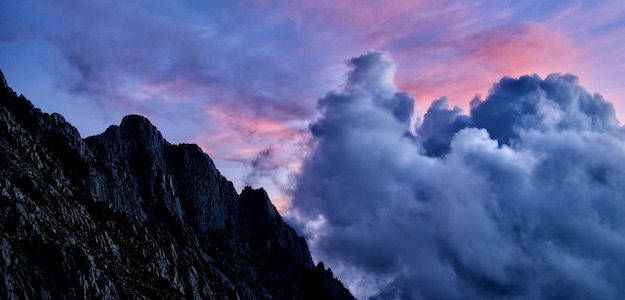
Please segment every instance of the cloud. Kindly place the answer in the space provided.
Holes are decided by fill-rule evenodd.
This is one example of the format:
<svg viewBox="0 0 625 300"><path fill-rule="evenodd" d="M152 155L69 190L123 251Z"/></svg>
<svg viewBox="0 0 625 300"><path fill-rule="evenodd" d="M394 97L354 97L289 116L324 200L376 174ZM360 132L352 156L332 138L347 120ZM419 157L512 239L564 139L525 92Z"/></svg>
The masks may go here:
<svg viewBox="0 0 625 300"><path fill-rule="evenodd" d="M317 258L322 259L345 279L358 297L380 299L481 299L488 298L537 299L619 299L625 292L625 260L622 255L625 249L625 140L612 105L599 95L587 92L573 75L552 74L543 79L536 75L502 79L494 85L486 99L473 99L469 115L457 107L449 108L444 98L434 101L415 130L410 130L411 99L395 87L393 77L396 67L386 52L370 52L350 61L351 70L343 89L329 93L318 103L321 116L310 126L315 147L304 163L293 192L291 219L307 231Z"/></svg>
<svg viewBox="0 0 625 300"><path fill-rule="evenodd" d="M259 151L249 164L251 169L246 176L244 183L246 186L250 186L257 182L263 178L272 178L274 174L281 166L281 165L273 159L275 149L273 145L271 145Z"/></svg>
<svg viewBox="0 0 625 300"><path fill-rule="evenodd" d="M424 116L423 122L416 130L426 150L430 155L443 154L448 151L450 142L454 134L465 127L486 128L490 136L501 144L510 144L518 139L520 133L528 130L551 131L573 130L578 131L619 131L620 127L616 118L614 107L599 94L591 94L579 85L577 76L567 74L550 74L544 80L535 75L516 78L504 77L494 85L487 98L483 101L475 97L471 102L471 116L465 115L460 107L448 108L446 97L433 102Z"/></svg>
<svg viewBox="0 0 625 300"><path fill-rule="evenodd" d="M517 79L505 78L495 85L487 99L481 103L475 103L471 111L471 117L476 127L482 127L487 129L492 137L503 143L507 143L518 136L518 130L539 130L544 131L551 130L600 131L613 130L619 127L612 104L605 101L601 95L597 94L592 95L579 85L577 77L570 75L551 74L543 80L536 75L530 76L523 76Z"/></svg>
<svg viewBox="0 0 625 300"><path fill-rule="evenodd" d="M424 116L423 121L416 131L422 142L423 147L429 155L440 155L448 152L449 144L455 132L470 125L470 119L463 113L462 109L456 106L451 109L447 109L448 101L445 96L432 102Z"/></svg>

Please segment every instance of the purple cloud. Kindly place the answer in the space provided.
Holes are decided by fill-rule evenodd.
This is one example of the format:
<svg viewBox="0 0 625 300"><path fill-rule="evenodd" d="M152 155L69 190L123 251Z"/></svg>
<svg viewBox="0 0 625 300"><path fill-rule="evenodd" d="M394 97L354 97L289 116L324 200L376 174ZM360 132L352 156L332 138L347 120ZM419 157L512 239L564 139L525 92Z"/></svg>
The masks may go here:
<svg viewBox="0 0 625 300"><path fill-rule="evenodd" d="M348 281L351 288L360 298L387 299L481 299L488 298L549 299L554 298L583 299L588 298L617 299L622 298L625 261L620 254L625 248L625 206L622 186L625 182L625 138L623 128L617 123L614 108L600 96L588 93L572 75L552 74L543 79L535 75L516 78L504 78L493 86L489 95L483 101L475 100L470 115L464 115L458 108L448 109L444 99L435 100L415 134L408 133L409 125L396 115L395 95L399 92L393 83L394 64L387 52L371 52L354 59L344 88L330 93L318 101L322 116L311 125L315 147L303 166L294 191L292 220L308 233L317 255ZM427 141L444 141L447 152L427 153Z"/></svg>

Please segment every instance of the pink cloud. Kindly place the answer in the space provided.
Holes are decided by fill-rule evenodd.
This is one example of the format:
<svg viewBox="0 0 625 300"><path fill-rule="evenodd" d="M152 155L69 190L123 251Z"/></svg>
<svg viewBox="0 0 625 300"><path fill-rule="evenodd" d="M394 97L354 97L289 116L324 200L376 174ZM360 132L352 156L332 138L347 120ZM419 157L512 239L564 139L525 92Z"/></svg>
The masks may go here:
<svg viewBox="0 0 625 300"><path fill-rule="evenodd" d="M570 67L576 57L577 51L572 47L563 34L538 23L525 23L512 27L483 32L470 37L472 47L469 47L470 57L477 64L487 64L491 72L500 75L516 76L533 73L544 74L562 70Z"/></svg>
<svg viewBox="0 0 625 300"><path fill-rule="evenodd" d="M199 131L192 140L199 145L208 153L216 159L229 160L243 162L249 162L259 153L270 146L274 148L275 155L288 156L297 148L296 143L301 137L305 123L292 123L274 119L241 112L225 105L211 105L205 112L205 118L203 122L211 125L205 130ZM281 163L287 168L292 163L286 160Z"/></svg>
<svg viewBox="0 0 625 300"><path fill-rule="evenodd" d="M429 105L430 101L441 96L448 96L452 103L467 107L469 101L477 94L485 94L493 83L503 76L515 77L526 74L536 73L543 76L553 72L569 72L574 64L578 54L563 34L536 23L524 23L519 25L482 31L453 40L441 42L442 49L447 49L444 55L427 60L418 58L418 52L407 49L397 50L396 57L400 65L396 80L400 88L407 90L423 105Z"/></svg>

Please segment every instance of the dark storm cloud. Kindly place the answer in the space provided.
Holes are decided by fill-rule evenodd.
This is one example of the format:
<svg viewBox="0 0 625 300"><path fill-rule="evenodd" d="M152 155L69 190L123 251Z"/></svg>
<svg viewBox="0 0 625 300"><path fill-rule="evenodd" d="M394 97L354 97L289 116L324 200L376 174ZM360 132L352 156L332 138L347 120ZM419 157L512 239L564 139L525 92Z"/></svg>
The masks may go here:
<svg viewBox="0 0 625 300"><path fill-rule="evenodd" d="M384 52L372 52L350 61L352 68L343 90L332 92L318 102L322 116L310 126L317 146L304 164L293 195L293 216L309 233L317 255L342 274L358 296L382 299L473 299L496 298L527 299L620 299L625 293L625 189L625 141L611 105L600 96L587 93L572 75L529 76L501 79L483 101L474 100L470 115L464 115L459 108L448 109L445 98L435 101L416 130L416 136L411 135L406 120L413 108L397 98L400 94L393 85L394 62Z"/></svg>
<svg viewBox="0 0 625 300"><path fill-rule="evenodd" d="M466 127L485 128L491 137L503 144L509 144L517 140L521 131L530 130L549 131L554 130L597 131L595 132L620 130L613 106L598 94L591 94L578 84L578 78L573 75L552 74L543 79L536 75L524 76L517 79L505 77L495 84L485 100L475 99L471 102L471 112L469 117L458 107L448 109L446 97L433 101L426 113L422 123L416 130L428 154L439 155L448 151L450 141L455 133Z"/></svg>
<svg viewBox="0 0 625 300"><path fill-rule="evenodd" d="M601 95L592 95L579 85L577 77L570 75L551 74L543 80L536 75L530 76L523 76L517 79L509 78L504 78L495 85L485 102L475 104L471 111L471 117L475 126L487 129L492 137L503 143L507 143L518 137L518 130L574 130L579 131L584 130L599 131L612 130L618 127L614 109L611 103L605 101Z"/></svg>
<svg viewBox="0 0 625 300"><path fill-rule="evenodd" d="M428 154L433 155L440 155L448 152L449 144L455 132L469 125L470 120L463 112L461 108L457 107L450 109L446 106L448 102L447 98L443 97L432 102L424 116L423 121L417 129L417 133L419 137L423 142L423 146Z"/></svg>

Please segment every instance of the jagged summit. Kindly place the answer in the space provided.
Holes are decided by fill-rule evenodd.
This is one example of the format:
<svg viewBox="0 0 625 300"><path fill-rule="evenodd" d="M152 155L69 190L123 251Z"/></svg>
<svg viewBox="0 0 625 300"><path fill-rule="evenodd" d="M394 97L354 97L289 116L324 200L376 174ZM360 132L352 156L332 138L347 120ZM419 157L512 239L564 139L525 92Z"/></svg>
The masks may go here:
<svg viewBox="0 0 625 300"><path fill-rule="evenodd" d="M0 102L0 251L3 257L0 261L0 294L4 298L20 297L73 299L78 298L235 299L353 299L348 290L324 268L314 266L306 242L280 216L264 190L245 188L239 196L231 183L221 175L210 158L195 144L171 145L148 119L137 115L125 116L119 126L111 126L101 134L82 139L74 127L57 114L50 115L34 108L28 100L11 92L2 92Z"/></svg>
<svg viewBox="0 0 625 300"><path fill-rule="evenodd" d="M146 117L139 115L134 114L131 114L124 116L121 121L119 126L122 128L126 128L130 129L132 128L153 129L151 128L156 129L156 128Z"/></svg>
<svg viewBox="0 0 625 300"><path fill-rule="evenodd" d="M123 117L119 125L113 125L108 127L106 131L100 135L122 135L127 139L134 139L142 143L148 143L151 141L157 143L165 143L165 140L160 132L150 121L150 120L140 115L131 114Z"/></svg>
<svg viewBox="0 0 625 300"><path fill-rule="evenodd" d="M251 224L248 230L250 230L252 238L256 240L261 244L265 241L271 241L267 245L268 249L272 247L271 243L277 243L276 247L286 249L293 254L293 258L301 265L309 269L314 267L313 261L308 249L306 242L303 238L298 236L294 229L287 225L282 219L274 205L271 202L266 191L262 188L258 189L254 189L250 186L246 186L241 193L239 198L241 203L243 218Z"/></svg>
<svg viewBox="0 0 625 300"><path fill-rule="evenodd" d="M252 186L245 186L240 195L241 201L246 202L251 202L250 206L253 205L259 209L264 211L268 215L274 215L278 214L277 210L271 202L267 193L265 189L261 187L257 189L252 188Z"/></svg>

